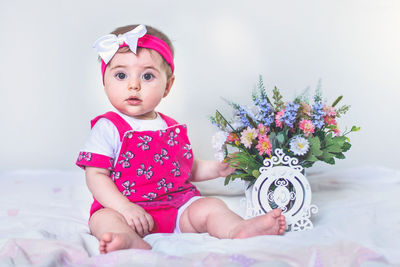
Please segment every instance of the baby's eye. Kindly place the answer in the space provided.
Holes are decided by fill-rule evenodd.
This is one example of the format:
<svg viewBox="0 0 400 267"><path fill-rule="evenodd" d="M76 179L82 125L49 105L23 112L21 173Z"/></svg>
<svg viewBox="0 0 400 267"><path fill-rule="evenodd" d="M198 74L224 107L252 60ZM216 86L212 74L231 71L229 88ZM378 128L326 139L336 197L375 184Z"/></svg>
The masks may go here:
<svg viewBox="0 0 400 267"><path fill-rule="evenodd" d="M154 75L150 73L146 73L142 75L142 79L143 79L147 81L148 81L154 78Z"/></svg>
<svg viewBox="0 0 400 267"><path fill-rule="evenodd" d="M117 79L122 80L126 78L126 74L122 73L118 73L115 75Z"/></svg>

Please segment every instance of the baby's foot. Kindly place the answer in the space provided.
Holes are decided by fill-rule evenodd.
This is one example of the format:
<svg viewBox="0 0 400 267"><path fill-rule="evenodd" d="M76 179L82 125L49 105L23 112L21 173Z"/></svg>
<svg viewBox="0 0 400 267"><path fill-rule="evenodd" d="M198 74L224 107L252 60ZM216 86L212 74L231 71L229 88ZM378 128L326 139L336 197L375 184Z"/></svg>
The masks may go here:
<svg viewBox="0 0 400 267"><path fill-rule="evenodd" d="M139 249L145 249L150 250L151 246L141 238L136 235L134 236L127 233L113 233L107 232L109 233L104 233L100 241L99 249L101 254L103 254L118 250L134 248Z"/></svg>
<svg viewBox="0 0 400 267"><path fill-rule="evenodd" d="M281 213L283 212L279 209L274 209L266 214L262 215L246 220L242 221L231 233L231 238L247 238L255 236L264 235L282 235L286 228L286 222L285 217Z"/></svg>

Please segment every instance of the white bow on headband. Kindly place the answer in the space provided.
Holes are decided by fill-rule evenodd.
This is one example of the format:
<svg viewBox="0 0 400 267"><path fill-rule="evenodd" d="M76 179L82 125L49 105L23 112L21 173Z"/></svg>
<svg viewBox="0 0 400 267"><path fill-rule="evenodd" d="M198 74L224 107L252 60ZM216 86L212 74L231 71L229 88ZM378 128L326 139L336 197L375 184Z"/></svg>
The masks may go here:
<svg viewBox="0 0 400 267"><path fill-rule="evenodd" d="M138 39L142 37L146 34L147 30L144 25L140 25L132 30L123 34L117 36L113 34L110 34L103 36L96 40L93 46L97 51L99 55L107 65L112 58L118 50L120 45L124 43L128 44L131 51L136 54L137 46Z"/></svg>

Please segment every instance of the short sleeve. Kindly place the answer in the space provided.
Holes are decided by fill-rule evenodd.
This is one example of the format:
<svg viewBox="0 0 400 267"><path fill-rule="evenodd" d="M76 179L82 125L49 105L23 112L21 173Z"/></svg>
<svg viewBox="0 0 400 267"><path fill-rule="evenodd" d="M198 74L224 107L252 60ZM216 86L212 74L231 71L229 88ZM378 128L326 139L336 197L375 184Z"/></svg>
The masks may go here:
<svg viewBox="0 0 400 267"><path fill-rule="evenodd" d="M101 118L93 127L90 132L88 137L82 149L79 154L76 164L80 167L85 168L86 166L102 168L112 170L114 165L114 160L116 159L117 155L120 145L120 141L119 134L117 129L112 122L105 118Z"/></svg>

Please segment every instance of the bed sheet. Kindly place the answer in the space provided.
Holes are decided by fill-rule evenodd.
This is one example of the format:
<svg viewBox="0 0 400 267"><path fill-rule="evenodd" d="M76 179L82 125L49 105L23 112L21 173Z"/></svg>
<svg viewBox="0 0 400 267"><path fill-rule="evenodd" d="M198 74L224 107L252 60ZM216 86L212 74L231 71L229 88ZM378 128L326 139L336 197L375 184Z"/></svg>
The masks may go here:
<svg viewBox="0 0 400 267"><path fill-rule="evenodd" d="M307 175L313 191L313 203L319 207L319 211L312 219L314 226L313 230L301 232L288 232L281 236L263 236L238 240L220 240L205 234L154 234L146 236L145 240L154 248L150 251L132 249L119 251L103 255L98 254L98 240L90 235L87 223L91 197L85 185L84 173L80 171L34 170L21 170L0 173L0 266L162 266L367 266L400 266L400 171L381 167L359 167L355 168ZM244 195L217 195L233 210L240 215L244 215Z"/></svg>

